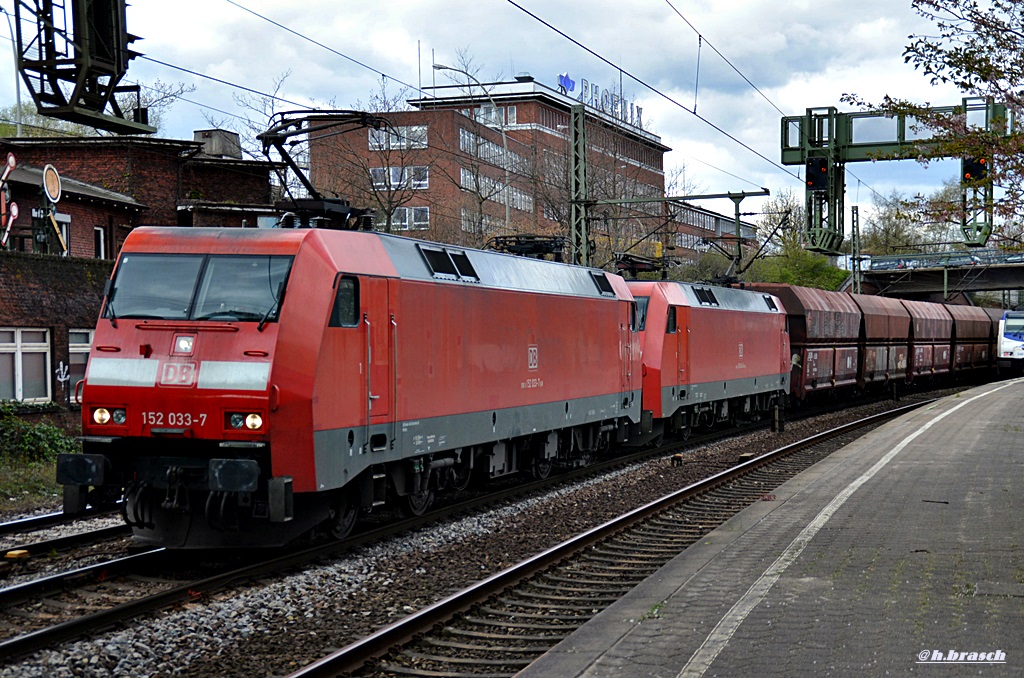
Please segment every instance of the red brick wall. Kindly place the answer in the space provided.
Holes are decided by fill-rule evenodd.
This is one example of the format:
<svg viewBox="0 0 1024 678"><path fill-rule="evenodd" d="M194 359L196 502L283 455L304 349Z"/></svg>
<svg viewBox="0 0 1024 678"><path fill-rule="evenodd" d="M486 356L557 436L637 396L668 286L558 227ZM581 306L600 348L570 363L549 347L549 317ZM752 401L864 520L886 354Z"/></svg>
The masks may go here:
<svg viewBox="0 0 1024 678"><path fill-rule="evenodd" d="M182 169L182 200L200 200L206 202L217 202L247 204L270 202L270 184L268 179L269 173L266 169L248 168L232 164L210 164L188 163Z"/></svg>
<svg viewBox="0 0 1024 678"><path fill-rule="evenodd" d="M104 259L114 259L132 220L132 214L124 210L118 212L101 205L76 203L67 198L58 204L58 211L71 216L69 239L68 237L69 256L73 257L92 258L96 256L96 227L103 228L103 241L105 246Z"/></svg>
<svg viewBox="0 0 1024 678"><path fill-rule="evenodd" d="M19 163L40 167L48 163L53 165L61 175L130 196L149 208L133 220L132 225L152 225L175 226L179 223L178 206L195 201L253 205L270 203L270 172L265 165L248 165L243 162L223 162L182 157L182 153L195 148L187 142L169 142L165 144L150 144L126 140L120 143L33 143L12 147Z"/></svg>
<svg viewBox="0 0 1024 678"><path fill-rule="evenodd" d="M92 259L77 259L35 254L0 252L0 326L5 327L48 329L50 334L51 391L53 403L67 404L74 384L57 381L56 370L60 362L69 365L68 342L68 331L72 329L92 329L96 325L104 286L112 271L112 262Z"/></svg>
<svg viewBox="0 0 1024 678"><path fill-rule="evenodd" d="M53 165L62 176L128 195L148 207L140 223L151 225L176 225L179 182L178 170L181 160L178 155L180 147L139 148L128 144L107 145L93 144L62 144L53 146L29 145L14 149L19 162L41 167L48 163Z"/></svg>

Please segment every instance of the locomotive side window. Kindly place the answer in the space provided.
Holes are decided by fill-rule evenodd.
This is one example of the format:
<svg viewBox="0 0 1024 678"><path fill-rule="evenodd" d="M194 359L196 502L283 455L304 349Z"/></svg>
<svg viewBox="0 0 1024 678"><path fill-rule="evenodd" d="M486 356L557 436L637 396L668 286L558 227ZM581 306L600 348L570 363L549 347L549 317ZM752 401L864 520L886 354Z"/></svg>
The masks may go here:
<svg viewBox="0 0 1024 678"><path fill-rule="evenodd" d="M275 321L278 316L293 258L289 256L245 255L189 255L126 254L121 259L107 298L104 314L105 319L134 318L175 320L205 320L267 322Z"/></svg>
<svg viewBox="0 0 1024 678"><path fill-rule="evenodd" d="M466 252L455 250L433 248L420 245L419 247L433 276L450 277L464 281L479 282L479 277Z"/></svg>
<svg viewBox="0 0 1024 678"><path fill-rule="evenodd" d="M668 309L668 314L666 328L666 334L672 334L676 333L678 328L677 326L676 307L670 306Z"/></svg>
<svg viewBox="0 0 1024 678"><path fill-rule="evenodd" d="M473 280L480 280L466 253L451 251L449 253L453 262L456 267L461 278Z"/></svg>
<svg viewBox="0 0 1024 678"><path fill-rule="evenodd" d="M434 249L420 246L420 248L431 270L434 275L442 274L457 277L458 271L448 254L443 250Z"/></svg>
<svg viewBox="0 0 1024 678"><path fill-rule="evenodd" d="M337 289L329 325L331 327L352 327L359 324L359 309L358 280L355 278L338 276Z"/></svg>
<svg viewBox="0 0 1024 678"><path fill-rule="evenodd" d="M636 309L635 313L636 317L635 327L636 331L644 331L646 323L646 319L649 302L649 297L645 296L635 296Z"/></svg>
<svg viewBox="0 0 1024 678"><path fill-rule="evenodd" d="M694 287L693 290L702 305L716 306L720 305L712 290L709 288Z"/></svg>

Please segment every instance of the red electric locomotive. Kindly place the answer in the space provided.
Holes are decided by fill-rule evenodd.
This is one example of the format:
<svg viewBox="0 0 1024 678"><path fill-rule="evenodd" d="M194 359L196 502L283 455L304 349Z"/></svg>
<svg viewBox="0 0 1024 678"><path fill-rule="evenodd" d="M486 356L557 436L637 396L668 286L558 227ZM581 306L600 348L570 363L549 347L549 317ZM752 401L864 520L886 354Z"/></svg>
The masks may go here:
<svg viewBox="0 0 1024 678"><path fill-rule="evenodd" d="M105 297L81 394L84 454L60 456L57 480L65 485L65 510L76 511L100 497L124 496L124 515L140 539L178 547L283 544L318 526L341 538L350 530L358 510L396 501L411 514L424 511L436 491L465 487L472 477L491 478L523 470L543 476L555 465L578 465L636 426L640 417L640 355L635 302L621 277L596 270L375 233L321 229L210 229L140 228L126 239Z"/></svg>
<svg viewBox="0 0 1024 678"><path fill-rule="evenodd" d="M790 368L790 348L784 308L778 299L769 294L688 283L629 281L628 285L640 308L643 352L643 407L646 427L656 436L665 433L687 433L693 428L776 412L789 390Z"/></svg>

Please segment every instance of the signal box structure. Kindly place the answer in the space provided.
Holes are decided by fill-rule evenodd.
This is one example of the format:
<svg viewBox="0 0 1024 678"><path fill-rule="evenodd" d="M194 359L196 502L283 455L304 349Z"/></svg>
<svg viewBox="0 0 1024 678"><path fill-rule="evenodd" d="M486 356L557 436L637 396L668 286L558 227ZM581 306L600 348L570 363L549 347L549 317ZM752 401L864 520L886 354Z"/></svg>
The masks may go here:
<svg viewBox="0 0 1024 678"><path fill-rule="evenodd" d="M124 86L119 83L127 72L129 61L139 54L128 47L138 38L126 32L126 0L71 0L65 3L47 0L15 1L17 36L17 68L28 86L40 114L121 134L153 133L157 129L148 124L146 109L141 106L138 85ZM119 96L136 99L130 118L124 113Z"/></svg>

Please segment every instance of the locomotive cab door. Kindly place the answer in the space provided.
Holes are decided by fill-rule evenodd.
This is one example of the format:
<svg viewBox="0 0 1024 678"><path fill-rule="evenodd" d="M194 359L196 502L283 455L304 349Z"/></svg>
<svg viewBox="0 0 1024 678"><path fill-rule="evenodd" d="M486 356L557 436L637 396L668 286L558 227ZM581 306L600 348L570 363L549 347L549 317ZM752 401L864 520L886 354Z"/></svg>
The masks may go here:
<svg viewBox="0 0 1024 678"><path fill-rule="evenodd" d="M379 425L390 423L394 397L394 335L397 327L389 303L389 280L384 278L366 278L361 280L362 294L362 321L365 340L366 392L367 421L370 428L369 434L370 446L373 451L386 449L390 433L380 432Z"/></svg>

